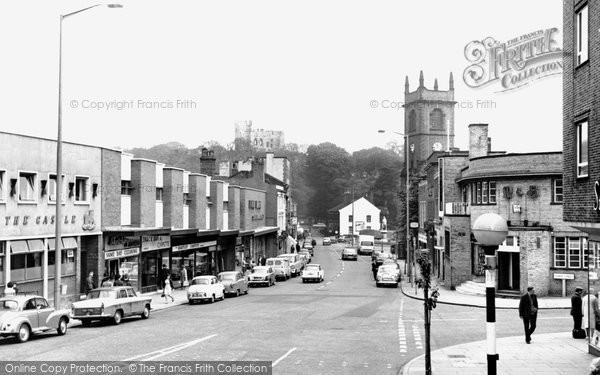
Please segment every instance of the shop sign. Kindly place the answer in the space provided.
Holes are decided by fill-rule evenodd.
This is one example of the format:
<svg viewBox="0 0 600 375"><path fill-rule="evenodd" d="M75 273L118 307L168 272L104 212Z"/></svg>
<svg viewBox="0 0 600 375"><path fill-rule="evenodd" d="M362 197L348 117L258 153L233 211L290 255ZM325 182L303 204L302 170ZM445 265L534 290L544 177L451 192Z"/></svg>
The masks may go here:
<svg viewBox="0 0 600 375"><path fill-rule="evenodd" d="M166 235L152 235L148 236L142 236L142 252L151 251L161 249L170 248L171 246L170 240L170 236Z"/></svg>
<svg viewBox="0 0 600 375"><path fill-rule="evenodd" d="M67 249L67 257L69 258L73 258L74 256L74 251L73 249L69 249L68 251Z"/></svg>
<svg viewBox="0 0 600 375"><path fill-rule="evenodd" d="M118 235L108 235L106 240L105 250L113 250L129 248L134 247L140 247L140 241L139 237L133 237Z"/></svg>
<svg viewBox="0 0 600 375"><path fill-rule="evenodd" d="M105 260L107 260L126 257L138 255L140 251L139 247L133 247L135 248L119 249L120 250L106 251L105 254Z"/></svg>
<svg viewBox="0 0 600 375"><path fill-rule="evenodd" d="M205 247L214 246L218 243L215 239L214 241L210 241L197 243L188 244L173 246L172 249L173 252L183 251L188 250L201 248Z"/></svg>
<svg viewBox="0 0 600 375"><path fill-rule="evenodd" d="M242 245L236 245L235 248L235 252L243 252L244 250L244 246Z"/></svg>
<svg viewBox="0 0 600 375"><path fill-rule="evenodd" d="M574 280L575 276L574 274L567 274L555 273L554 275L554 279L570 280Z"/></svg>

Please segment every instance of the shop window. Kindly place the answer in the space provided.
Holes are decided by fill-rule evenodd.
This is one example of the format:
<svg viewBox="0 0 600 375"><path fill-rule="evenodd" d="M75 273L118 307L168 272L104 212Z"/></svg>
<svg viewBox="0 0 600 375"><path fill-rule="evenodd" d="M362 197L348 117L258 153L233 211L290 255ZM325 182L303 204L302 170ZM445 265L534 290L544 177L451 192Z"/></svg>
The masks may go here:
<svg viewBox="0 0 600 375"><path fill-rule="evenodd" d="M37 200L36 187L37 177L37 173L31 172L19 172L19 178L18 182L19 202L24 203L35 203Z"/></svg>
<svg viewBox="0 0 600 375"><path fill-rule="evenodd" d="M579 238L569 238L568 245L569 254L568 255L568 268L581 268L581 257L582 259L581 244Z"/></svg>
<svg viewBox="0 0 600 375"><path fill-rule="evenodd" d="M496 204L496 181L482 181L484 182L471 183L471 203L475 205L492 204ZM466 200L466 196L463 198Z"/></svg>
<svg viewBox="0 0 600 375"><path fill-rule="evenodd" d="M496 204L496 182L494 181L490 181L488 186L489 188L489 203L492 204Z"/></svg>
<svg viewBox="0 0 600 375"><path fill-rule="evenodd" d="M156 191L156 201L162 201L163 199L163 188L158 188L157 186Z"/></svg>
<svg viewBox="0 0 600 375"><path fill-rule="evenodd" d="M575 29L576 35L576 65L580 65L588 60L589 42L588 40L589 30L588 6L587 4L576 12L576 25Z"/></svg>
<svg viewBox="0 0 600 375"><path fill-rule="evenodd" d="M6 187L5 189L6 183L6 171L2 170L0 170L0 202L5 202L6 200Z"/></svg>
<svg viewBox="0 0 600 375"><path fill-rule="evenodd" d="M560 179L553 179L552 182L552 202L555 203L563 203L563 185L562 178L558 178Z"/></svg>
<svg viewBox="0 0 600 375"><path fill-rule="evenodd" d="M584 121L576 124L577 140L577 177L588 177L588 122Z"/></svg>
<svg viewBox="0 0 600 375"><path fill-rule="evenodd" d="M554 237L554 267L559 268L566 268L566 239L563 237Z"/></svg>
<svg viewBox="0 0 600 375"><path fill-rule="evenodd" d="M75 181L75 201L81 203L87 203L88 201L89 179L88 177L78 176L76 176Z"/></svg>
<svg viewBox="0 0 600 375"><path fill-rule="evenodd" d="M487 204L488 202L488 183L486 182L482 182L482 188L481 186L482 196L481 203L483 204Z"/></svg>

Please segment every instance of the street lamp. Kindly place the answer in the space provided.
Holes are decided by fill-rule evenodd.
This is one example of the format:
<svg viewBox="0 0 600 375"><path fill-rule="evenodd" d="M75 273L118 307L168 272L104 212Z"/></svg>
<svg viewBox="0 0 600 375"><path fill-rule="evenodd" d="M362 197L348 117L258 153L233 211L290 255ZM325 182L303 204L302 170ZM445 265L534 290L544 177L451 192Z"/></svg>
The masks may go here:
<svg viewBox="0 0 600 375"><path fill-rule="evenodd" d="M404 137L405 141L405 153L406 175L406 242L407 260L405 264L408 263L408 277L411 284L413 284L412 267L412 257L410 249L410 217L409 194L410 186L409 163L409 135L393 131L392 132L396 134ZM386 130L379 129L377 133L385 133Z"/></svg>
<svg viewBox="0 0 600 375"><path fill-rule="evenodd" d="M477 241L483 248L485 255L486 285L486 331L488 375L497 375L497 364L498 356L496 348L495 315L495 295L496 273L497 264L496 259L496 251L499 245L504 242L508 233L508 229L506 221L500 216L494 213L484 213L475 220L472 230Z"/></svg>
<svg viewBox="0 0 600 375"><path fill-rule="evenodd" d="M61 217L62 195L62 38L63 20L68 17L88 10L100 6L106 6L109 8L122 8L122 4L97 4L64 15L60 15L59 22L60 27L59 32L59 56L58 109L58 122L57 149L56 198L55 229L55 265L54 288L54 306L58 309L60 305L61 266L61 253L62 249L61 234L61 226L62 222Z"/></svg>

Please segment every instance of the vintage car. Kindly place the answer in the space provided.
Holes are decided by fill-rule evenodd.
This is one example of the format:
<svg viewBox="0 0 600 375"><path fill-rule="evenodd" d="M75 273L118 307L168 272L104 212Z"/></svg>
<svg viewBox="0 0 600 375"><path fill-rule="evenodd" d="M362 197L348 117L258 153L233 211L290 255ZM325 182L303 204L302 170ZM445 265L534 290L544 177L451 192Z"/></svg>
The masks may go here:
<svg viewBox="0 0 600 375"><path fill-rule="evenodd" d="M397 287L400 280L400 266L396 263L384 263L383 265L379 266L377 274L376 286L379 287L383 285L393 285Z"/></svg>
<svg viewBox="0 0 600 375"><path fill-rule="evenodd" d="M300 258L299 254L295 253L292 254L288 253L286 254L282 254L277 256L277 258L286 259L289 261L291 274L292 277L295 277L299 275L304 265L301 259Z"/></svg>
<svg viewBox="0 0 600 375"><path fill-rule="evenodd" d="M275 274L276 281L277 280L281 279L286 280L291 278L291 271L290 264L288 259L276 258L268 258L266 261L266 266L272 267Z"/></svg>
<svg viewBox="0 0 600 375"><path fill-rule="evenodd" d="M324 246L331 245L332 242L330 238L328 237L324 237L322 241L322 243Z"/></svg>
<svg viewBox="0 0 600 375"><path fill-rule="evenodd" d="M352 247L347 247L345 248L344 248L341 255L341 259L343 260L348 259L352 259L356 261L357 261L358 257L357 253L357 249Z"/></svg>
<svg viewBox="0 0 600 375"><path fill-rule="evenodd" d="M234 294L238 296L243 293L246 294L248 293L248 280L243 276L241 272L237 271L225 271L227 272L222 272L217 275L218 280L223 284L225 294Z"/></svg>
<svg viewBox="0 0 600 375"><path fill-rule="evenodd" d="M209 275L202 276L193 277L187 292L187 297L190 304L192 304L198 301L208 301L212 303L217 299L223 300L225 296L225 287L215 276Z"/></svg>
<svg viewBox="0 0 600 375"><path fill-rule="evenodd" d="M305 250L301 250L298 254L301 256L305 256L307 259L307 264L311 262L312 256L309 252Z"/></svg>
<svg viewBox="0 0 600 375"><path fill-rule="evenodd" d="M263 285L270 286L275 284L275 274L272 267L268 266L255 266L252 273L248 276L249 280L249 285Z"/></svg>
<svg viewBox="0 0 600 375"><path fill-rule="evenodd" d="M318 264L309 264L311 265L307 265L305 269L303 270L301 275L303 283L307 282L308 281L315 281L319 282L323 281L324 277L324 271L320 265Z"/></svg>
<svg viewBox="0 0 600 375"><path fill-rule="evenodd" d="M303 247L302 248L309 252L312 255L310 256L314 255L314 248L312 244L308 241L306 241L303 245Z"/></svg>
<svg viewBox="0 0 600 375"><path fill-rule="evenodd" d="M146 296L138 296L135 291L131 286L115 286L113 287L105 287L94 289L87 293L84 300L72 303L71 308L71 317L80 320L84 326L90 325L92 321L99 321L103 320L110 321L116 325L121 324L122 318L139 315L143 319L147 319L150 314L152 297Z"/></svg>
<svg viewBox="0 0 600 375"><path fill-rule="evenodd" d="M51 330L56 330L58 335L64 335L67 331L68 324L70 319L69 314L69 310L56 310L48 304L47 300L43 297L34 295L20 295L16 296L8 296L0 299L0 337L13 336L21 343L29 340L31 334L39 333Z"/></svg>

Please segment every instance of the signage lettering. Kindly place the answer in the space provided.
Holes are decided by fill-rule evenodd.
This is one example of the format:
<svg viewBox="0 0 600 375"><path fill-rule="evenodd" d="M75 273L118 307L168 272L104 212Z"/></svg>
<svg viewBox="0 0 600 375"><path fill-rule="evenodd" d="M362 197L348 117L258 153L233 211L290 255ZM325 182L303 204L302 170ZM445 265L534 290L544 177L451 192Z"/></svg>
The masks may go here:
<svg viewBox="0 0 600 375"><path fill-rule="evenodd" d="M166 248L170 248L171 246L170 240L170 236L166 235L155 235L151 236L142 236L142 252L156 250Z"/></svg>
<svg viewBox="0 0 600 375"><path fill-rule="evenodd" d="M138 255L140 251L138 247L133 247L135 248L119 249L121 250L106 251L105 254L105 258L106 260L125 257L133 256Z"/></svg>
<svg viewBox="0 0 600 375"><path fill-rule="evenodd" d="M139 237L130 237L120 235L122 236L107 236L105 248L107 250L117 250L127 248L132 248L134 247L139 248L140 244L140 240Z"/></svg>
<svg viewBox="0 0 600 375"><path fill-rule="evenodd" d="M595 201L594 200L593 210L599 210L600 208L600 181L597 180L594 185Z"/></svg>
<svg viewBox="0 0 600 375"><path fill-rule="evenodd" d="M55 221L55 215L36 216L34 221L31 216L27 215L21 216L16 215L12 216L4 216L4 225L7 226L11 225L16 226L20 225L24 226L35 223L37 225L54 225ZM64 224L77 224L77 215L64 215ZM90 230L94 229L95 225L93 222L93 214L92 212L91 221L92 226L85 230ZM85 217L84 220L85 223Z"/></svg>

